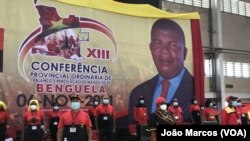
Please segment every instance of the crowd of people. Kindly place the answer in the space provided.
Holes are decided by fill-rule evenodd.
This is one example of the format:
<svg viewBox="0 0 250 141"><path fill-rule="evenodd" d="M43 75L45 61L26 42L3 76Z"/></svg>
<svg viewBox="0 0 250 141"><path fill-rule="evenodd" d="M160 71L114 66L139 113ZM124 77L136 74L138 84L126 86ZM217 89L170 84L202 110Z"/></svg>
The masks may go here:
<svg viewBox="0 0 250 141"><path fill-rule="evenodd" d="M28 104L28 108L23 112L23 141L43 141L49 139L46 141L76 141L74 140L89 141L95 140L104 141L114 141L114 137L116 130L115 115L115 111L113 107L110 103L110 98L106 95L104 95L101 100L95 99L93 101L93 106L88 109L88 111L83 111L81 108L81 101L80 96L74 95L70 97L70 105L71 109L66 111L61 111L60 104L58 103L54 103L50 111L45 113L41 109L38 100L34 99L30 100ZM155 141L157 140L157 125L183 125L187 124L194 125L248 125L250 112L247 110L238 97L230 96L226 98L227 106L220 111L217 110L216 102L212 99L207 99L204 105L199 104L198 98L191 98L191 104L189 108L191 122L188 123L183 120L183 111L181 106L179 106L178 99L174 99L172 103L168 103L164 97L157 97L155 101L156 107L156 111L150 114L147 113L147 108L145 105L145 99L141 95L138 100L138 104L134 108L134 114L135 126L129 126L129 130L132 136L135 136L137 141L142 141L146 140ZM6 134L8 129L9 115L5 102L0 101L0 139L1 141L7 138Z"/></svg>
<svg viewBox="0 0 250 141"><path fill-rule="evenodd" d="M157 125L248 125L250 120L250 113L245 106L241 103L241 99L237 97L232 96L228 96L226 99L227 106L220 111L217 108L216 102L212 99L207 99L204 105L201 105L196 97L194 97L190 100L191 104L189 108L191 122L187 122L182 119L184 119L183 115L183 111L181 106L179 106L178 99L174 99L171 103L167 103L166 99L162 97L158 97L155 101L156 107L157 105L156 111L148 115L147 113L147 109L144 103L144 98L140 97L138 101L138 105L134 107L134 117L136 126L130 125L129 128L131 135L135 135L138 141L147 141L145 140L156 141L157 139ZM148 136L147 132L151 132Z"/></svg>
<svg viewBox="0 0 250 141"><path fill-rule="evenodd" d="M22 135L21 140L26 141L75 141L79 140L84 141L91 141L95 140L106 141L114 141L114 135L116 127L115 120L115 112L108 96L104 95L101 100L93 100L93 107L88 108L88 111L84 111L81 107L81 99L78 95L74 95L70 97L70 109L66 110L60 107L60 103L53 103L53 105L49 111L43 111L39 104L38 99L33 99L29 101L27 109L23 113L23 131ZM9 116L8 109L4 101L0 101L0 141L4 141L6 139L10 139L10 136L7 135L7 131L9 127ZM92 133L95 133L95 136L92 136Z"/></svg>
<svg viewBox="0 0 250 141"><path fill-rule="evenodd" d="M34 44L32 48L32 54L38 54L50 56L56 56L61 57L66 59L79 60L84 60L84 58L81 54L80 46L80 42L78 37L74 38L74 36L72 35L68 36L66 31L64 31L64 35L60 35L63 36L61 38L57 37L60 36L56 34L53 34L47 37L39 38L37 40Z"/></svg>

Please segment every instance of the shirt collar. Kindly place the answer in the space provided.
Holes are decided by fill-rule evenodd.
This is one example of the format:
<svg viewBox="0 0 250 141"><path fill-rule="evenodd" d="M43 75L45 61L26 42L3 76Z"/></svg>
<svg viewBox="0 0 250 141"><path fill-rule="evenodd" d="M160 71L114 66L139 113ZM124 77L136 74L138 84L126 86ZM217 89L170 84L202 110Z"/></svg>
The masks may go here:
<svg viewBox="0 0 250 141"><path fill-rule="evenodd" d="M168 80L169 81L171 85L179 84L183 77L185 72L185 68L183 67L179 74L173 78ZM159 77L157 85L160 85L160 82L164 79L159 73Z"/></svg>

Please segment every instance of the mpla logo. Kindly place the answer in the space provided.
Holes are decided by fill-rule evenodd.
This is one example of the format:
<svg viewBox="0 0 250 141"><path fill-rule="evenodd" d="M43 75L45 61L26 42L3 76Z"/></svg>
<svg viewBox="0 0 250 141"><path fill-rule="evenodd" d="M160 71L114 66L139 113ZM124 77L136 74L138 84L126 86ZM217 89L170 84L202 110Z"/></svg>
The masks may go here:
<svg viewBox="0 0 250 141"><path fill-rule="evenodd" d="M69 15L66 19L59 16L55 7L51 7L42 5L35 5L40 17L39 19L41 26L33 31L24 41L21 45L18 51L18 68L20 73L26 81L31 81L27 74L30 73L28 69L30 69L29 65L25 65L26 63L31 64L32 60L35 61L41 61L45 62L48 61L53 62L55 59L58 63L58 60L66 60L69 64L75 63L77 64L87 62L88 60L109 61L115 62L118 51L118 46L112 31L108 27L102 23L92 19L80 17L78 17L73 14Z"/></svg>

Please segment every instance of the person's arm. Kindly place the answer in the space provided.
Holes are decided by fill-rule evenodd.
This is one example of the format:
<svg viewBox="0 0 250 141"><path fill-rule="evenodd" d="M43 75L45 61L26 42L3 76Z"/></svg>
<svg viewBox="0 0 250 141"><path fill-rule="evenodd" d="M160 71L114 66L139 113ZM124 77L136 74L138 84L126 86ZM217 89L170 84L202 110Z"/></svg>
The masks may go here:
<svg viewBox="0 0 250 141"><path fill-rule="evenodd" d="M137 124L138 120L138 113L137 115L138 112L137 107L134 107L134 119Z"/></svg>
<svg viewBox="0 0 250 141"><path fill-rule="evenodd" d="M180 108L181 118L181 124L185 123L184 122L184 115L181 107L178 108Z"/></svg>
<svg viewBox="0 0 250 141"><path fill-rule="evenodd" d="M10 119L9 114L6 110L6 118L5 116L6 120L5 118L6 125L6 128L9 128Z"/></svg>
<svg viewBox="0 0 250 141"><path fill-rule="evenodd" d="M99 108L98 107L100 106L96 107L95 112L94 110L94 115L95 123L94 123L96 127L96 132L98 135L99 131L99 127L98 124L99 126L98 120L99 112Z"/></svg>
<svg viewBox="0 0 250 141"><path fill-rule="evenodd" d="M150 141L157 141L157 137L156 130L153 130L149 133L151 134L150 139Z"/></svg>
<svg viewBox="0 0 250 141"><path fill-rule="evenodd" d="M92 131L90 127L85 128L87 129L87 131L88 141L92 141Z"/></svg>
<svg viewBox="0 0 250 141"><path fill-rule="evenodd" d="M47 125L46 118L43 112L41 110L40 112L41 116L40 114L41 118L41 127L45 134L47 134Z"/></svg>
<svg viewBox="0 0 250 141"><path fill-rule="evenodd" d="M223 109L221 112L221 125L226 125L227 123L227 114L225 110Z"/></svg>
<svg viewBox="0 0 250 141"><path fill-rule="evenodd" d="M206 107L203 111L202 109L201 115L201 119L202 125L206 120L207 122L206 116L207 112L207 108Z"/></svg>
<svg viewBox="0 0 250 141"><path fill-rule="evenodd" d="M191 123L194 124L193 113L193 111L192 104L189 108L189 110L191 118Z"/></svg>
<svg viewBox="0 0 250 141"><path fill-rule="evenodd" d="M95 116L95 120L96 132L99 133L98 118L98 116Z"/></svg>
<svg viewBox="0 0 250 141"><path fill-rule="evenodd" d="M45 116L45 124L46 122L45 126L47 130L48 132L50 128L49 129L51 120L50 117L50 116L51 115L47 114Z"/></svg>
<svg viewBox="0 0 250 141"><path fill-rule="evenodd" d="M115 133L116 129L116 121L115 123L116 119L115 116L116 114L114 110L114 108L112 108L112 112L113 122L113 133Z"/></svg>
<svg viewBox="0 0 250 141"><path fill-rule="evenodd" d="M64 129L65 128L58 128L57 133L57 141L62 141L62 137Z"/></svg>
<svg viewBox="0 0 250 141"><path fill-rule="evenodd" d="M23 118L23 123L24 129L25 129L27 125L27 120L26 122L27 118L26 113L24 113Z"/></svg>

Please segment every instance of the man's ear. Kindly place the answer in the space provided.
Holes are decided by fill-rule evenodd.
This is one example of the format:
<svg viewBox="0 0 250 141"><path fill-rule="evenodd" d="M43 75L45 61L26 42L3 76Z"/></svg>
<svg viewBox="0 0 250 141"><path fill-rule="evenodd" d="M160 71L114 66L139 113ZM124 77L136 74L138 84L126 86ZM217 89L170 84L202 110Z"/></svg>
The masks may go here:
<svg viewBox="0 0 250 141"><path fill-rule="evenodd" d="M184 59L185 60L186 60L187 52L187 48L185 46L183 51Z"/></svg>
<svg viewBox="0 0 250 141"><path fill-rule="evenodd" d="M152 50L152 43L150 41L149 46L151 52Z"/></svg>

